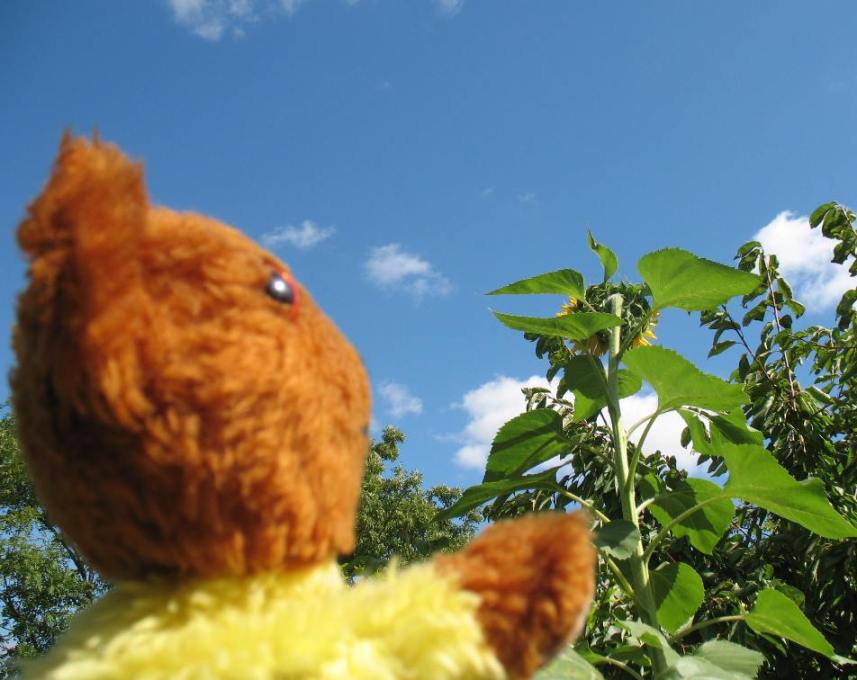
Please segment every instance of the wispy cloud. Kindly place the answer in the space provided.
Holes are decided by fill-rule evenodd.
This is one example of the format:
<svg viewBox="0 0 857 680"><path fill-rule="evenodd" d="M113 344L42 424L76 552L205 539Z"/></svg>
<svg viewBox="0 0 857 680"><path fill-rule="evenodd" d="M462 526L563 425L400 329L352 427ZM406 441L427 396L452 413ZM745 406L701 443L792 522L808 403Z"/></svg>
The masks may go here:
<svg viewBox="0 0 857 680"><path fill-rule="evenodd" d="M464 0L434 0L440 12L448 16L454 16L460 12L464 4Z"/></svg>
<svg viewBox="0 0 857 680"><path fill-rule="evenodd" d="M461 467L480 470L484 469L493 439L502 425L525 410L525 403L521 391L522 387L549 387L544 377L534 376L521 380L506 376L500 376L465 393L460 403L453 405L467 412L468 419L464 429L452 437L461 444L454 456L454 461Z"/></svg>
<svg viewBox="0 0 857 680"><path fill-rule="evenodd" d="M531 203L535 203L537 198L535 192L528 192L517 195L517 197L519 202L526 204Z"/></svg>
<svg viewBox="0 0 857 680"><path fill-rule="evenodd" d="M776 254L783 274L792 286L796 296L809 310L829 307L837 304L843 293L854 285L854 280L849 277L846 267L832 263L834 241L824 237L819 229L810 229L807 216L797 216L789 211L782 211L768 224L756 233L754 238L761 242L766 252Z"/></svg>
<svg viewBox="0 0 857 680"><path fill-rule="evenodd" d="M263 18L281 15L292 16L309 0L167 0L177 23L187 28L199 37L212 42L217 42L225 35L230 34L237 38L243 37L247 27ZM458 14L463 5L463 0L432 0L442 15L451 16ZM358 0L343 0L345 4L352 6L363 4Z"/></svg>
<svg viewBox="0 0 857 680"><path fill-rule="evenodd" d="M495 186L488 186L483 189L480 193L480 198L486 199L492 197L495 193Z"/></svg>
<svg viewBox="0 0 857 680"><path fill-rule="evenodd" d="M445 295L451 293L452 283L437 271L429 262L417 255L404 251L398 243L373 248L365 265L368 276L371 281L384 289L405 291L419 298L429 295Z"/></svg>
<svg viewBox="0 0 857 680"><path fill-rule="evenodd" d="M263 244L271 248L287 243L301 250L309 250L333 235L336 231L334 227L321 228L314 222L310 220L304 220L299 227L291 225L277 228L262 235L261 239Z"/></svg>
<svg viewBox="0 0 857 680"><path fill-rule="evenodd" d="M386 404L388 413L395 418L400 418L409 414L418 415L422 413L423 407L422 400L414 395L403 385L392 382L386 382L379 385L378 392Z"/></svg>

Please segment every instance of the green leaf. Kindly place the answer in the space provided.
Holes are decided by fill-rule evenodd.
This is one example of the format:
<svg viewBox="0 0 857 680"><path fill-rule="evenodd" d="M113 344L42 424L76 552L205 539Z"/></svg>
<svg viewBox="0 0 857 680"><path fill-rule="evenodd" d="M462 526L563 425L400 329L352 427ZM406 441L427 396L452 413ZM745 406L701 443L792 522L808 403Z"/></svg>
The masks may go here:
<svg viewBox="0 0 857 680"><path fill-rule="evenodd" d="M557 271L545 273L537 276L521 280L489 292L488 295L512 294L560 294L582 299L585 293L584 277L577 271L570 269L563 269Z"/></svg>
<svg viewBox="0 0 857 680"><path fill-rule="evenodd" d="M857 536L857 528L837 513L827 500L823 483L818 478L814 478L799 482L792 478L768 451L758 445L721 444L713 447L716 454L724 457L729 473L729 480L723 489L726 493L764 508L784 518L797 523L818 534L829 538L842 539Z"/></svg>
<svg viewBox="0 0 857 680"><path fill-rule="evenodd" d="M462 495L454 505L438 514L438 520L447 519L459 516L495 497L523 489L538 489L555 490L559 488L556 482L556 467L537 474L493 481L467 488Z"/></svg>
<svg viewBox="0 0 857 680"><path fill-rule="evenodd" d="M670 633L674 633L692 617L702 603L704 596L704 588L702 580L698 573L690 566L681 562L665 565L651 572L651 582L657 608L657 615L659 624Z"/></svg>
<svg viewBox="0 0 857 680"><path fill-rule="evenodd" d="M675 663L680 657L670 646L663 634L655 628L640 621L625 620L616 622L630 633L630 639L650 647L661 650L668 665Z"/></svg>
<svg viewBox="0 0 857 680"><path fill-rule="evenodd" d="M703 373L689 361L673 351L659 346L645 346L628 351L624 356L624 361L627 366L651 385L658 395L658 410L662 412L680 407L689 405L716 411L728 411L748 401L741 385L728 383L714 376Z"/></svg>
<svg viewBox="0 0 857 680"><path fill-rule="evenodd" d="M591 231L588 231L588 244L591 250L595 252L599 258L602 264L604 272L604 282L609 280L618 268L618 259L613 251L606 246L597 242L594 238Z"/></svg>
<svg viewBox="0 0 857 680"><path fill-rule="evenodd" d="M604 552L620 560L626 559L632 555L640 539L639 530L629 520L613 520L600 529L594 541L595 546Z"/></svg>
<svg viewBox="0 0 857 680"><path fill-rule="evenodd" d="M570 445L563 432L562 418L555 410L541 408L521 414L504 424L498 432L493 441L487 463L483 482L489 482L504 478L510 475L517 475L543 462L568 451Z"/></svg>
<svg viewBox="0 0 857 680"><path fill-rule="evenodd" d="M646 254L638 263L638 270L651 290L656 308L675 307L691 311L701 311L710 309L726 302L734 296L747 294L756 289L760 280L756 275L698 257L689 252L676 248L670 248Z"/></svg>
<svg viewBox="0 0 857 680"><path fill-rule="evenodd" d="M533 676L534 680L604 680L599 671L574 650L573 646L569 645L550 663Z"/></svg>
<svg viewBox="0 0 857 680"><path fill-rule="evenodd" d="M515 330L549 336L555 336L577 341L584 341L599 331L621 325L621 319L615 315L599 312L582 312L556 317L532 317L511 315L498 312L494 312L495 316L506 326Z"/></svg>
<svg viewBox="0 0 857 680"><path fill-rule="evenodd" d="M760 592L753 608L747 615L745 621L757 634L769 633L785 638L830 658L834 655L834 649L824 637L810 622L793 601L778 591L769 589Z"/></svg>
<svg viewBox="0 0 857 680"><path fill-rule="evenodd" d="M687 536L691 544L697 549L706 554L711 554L722 536L729 527L734 513L734 507L731 501L725 497L722 488L708 480L690 478L676 486L672 492L658 497L649 507L652 514L663 527L684 512L703 502L707 504L672 527L671 532L677 537Z"/></svg>
<svg viewBox="0 0 857 680"><path fill-rule="evenodd" d="M657 680L752 680L752 676L723 669L705 658L693 656L680 657L665 673L657 676Z"/></svg>
<svg viewBox="0 0 857 680"><path fill-rule="evenodd" d="M584 356L574 356L565 364L564 373L564 382L574 395L574 407L573 422L579 422L595 415L607 405L606 382L606 375L599 361ZM630 396L640 390L642 382L638 375L626 370L620 370L618 374L618 389L620 398Z"/></svg>
<svg viewBox="0 0 857 680"><path fill-rule="evenodd" d="M703 658L722 669L734 673L734 677L742 677L755 678L765 659L761 653L729 641L721 640L710 640L702 645L695 651L694 656Z"/></svg>
<svg viewBox="0 0 857 680"><path fill-rule="evenodd" d="M712 347L708 354L709 358L716 356L720 354L736 344L736 341L730 340L719 342L712 346Z"/></svg>

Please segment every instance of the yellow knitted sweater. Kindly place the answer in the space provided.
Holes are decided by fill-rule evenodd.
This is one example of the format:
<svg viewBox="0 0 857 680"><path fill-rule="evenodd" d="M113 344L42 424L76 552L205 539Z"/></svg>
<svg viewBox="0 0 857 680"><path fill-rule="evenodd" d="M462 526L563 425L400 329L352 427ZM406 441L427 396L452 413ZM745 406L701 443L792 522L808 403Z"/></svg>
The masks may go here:
<svg viewBox="0 0 857 680"><path fill-rule="evenodd" d="M51 680L223 680L501 680L505 673L493 653L487 648L475 616L478 597L457 589L428 564L400 571L392 567L384 576L346 587L335 564L331 563L299 572L203 581L178 585L134 583L120 584L74 620L70 630L47 655L23 668L23 678Z"/></svg>

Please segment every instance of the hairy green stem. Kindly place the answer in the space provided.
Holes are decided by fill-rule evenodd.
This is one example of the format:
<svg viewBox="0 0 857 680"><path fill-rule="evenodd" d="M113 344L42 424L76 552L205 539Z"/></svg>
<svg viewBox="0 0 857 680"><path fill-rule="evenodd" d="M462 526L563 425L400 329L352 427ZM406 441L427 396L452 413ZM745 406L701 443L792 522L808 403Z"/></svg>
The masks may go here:
<svg viewBox="0 0 857 680"><path fill-rule="evenodd" d="M610 518L594 506L593 502L585 499L564 489L559 493L572 501L577 503L587 510L592 513L605 524L609 522Z"/></svg>
<svg viewBox="0 0 857 680"><path fill-rule="evenodd" d="M723 616L705 620L678 631L672 636L672 640L677 641L692 633L709 626L722 623L744 621L747 615L741 614L739 615L733 615Z"/></svg>
<svg viewBox="0 0 857 680"><path fill-rule="evenodd" d="M634 478L630 473L628 457L627 434L623 425L619 400L618 381L619 366L622 348L621 343L621 326L610 329L610 347L607 377L607 386L608 408L612 426L614 450L614 470L617 491L620 497L623 519L630 521L639 531L639 522L636 502ZM651 586L647 561L644 556L641 536L637 541L633 554L627 559L636 602L644 622L659 629L654 598ZM653 650L653 669L656 675L666 670L667 666L663 651ZM610 297L611 310L613 314L621 318L623 303L622 295L617 294Z"/></svg>

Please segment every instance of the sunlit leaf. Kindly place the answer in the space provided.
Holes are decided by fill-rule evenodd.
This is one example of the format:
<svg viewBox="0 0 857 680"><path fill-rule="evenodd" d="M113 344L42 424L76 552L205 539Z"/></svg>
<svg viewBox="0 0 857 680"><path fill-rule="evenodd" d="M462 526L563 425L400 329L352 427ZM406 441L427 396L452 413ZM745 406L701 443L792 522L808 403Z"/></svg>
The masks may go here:
<svg viewBox="0 0 857 680"><path fill-rule="evenodd" d="M639 530L629 521L620 519L609 522L600 529L594 541L596 547L617 559L624 560L631 556L640 539Z"/></svg>
<svg viewBox="0 0 857 680"><path fill-rule="evenodd" d="M627 366L651 385L658 396L658 411L665 411L683 406L691 406L718 411L728 411L748 401L741 385L728 383L714 376L703 373L689 361L673 351L659 346L645 346L628 351L624 356L624 361Z"/></svg>
<svg viewBox="0 0 857 680"><path fill-rule="evenodd" d="M761 653L738 644L724 640L710 640L702 645L694 652L694 656L703 658L720 668L733 673L733 677L740 677L755 678L765 659Z"/></svg>
<svg viewBox="0 0 857 680"><path fill-rule="evenodd" d="M672 527L671 531L677 537L687 536L692 546L707 554L712 554L714 548L730 525L734 512L734 507L729 498L724 497L722 488L712 482L702 479L690 478L678 485L672 492L659 496L655 502L649 506L652 515L664 526L684 512L702 502L708 501L706 505Z"/></svg>
<svg viewBox="0 0 857 680"><path fill-rule="evenodd" d="M595 415L607 405L606 382L606 375L601 364L591 357L581 356L574 356L565 364L564 375L565 384L574 395L574 409L573 422L579 422ZM620 399L629 396L639 391L642 385L642 380L635 374L624 369L619 371L618 378L618 388Z"/></svg>
<svg viewBox="0 0 857 680"><path fill-rule="evenodd" d="M604 273L604 282L608 281L618 268L618 259L613 251L606 246L597 242L593 236L591 231L588 231L588 245L597 255L601 261Z"/></svg>
<svg viewBox="0 0 857 680"><path fill-rule="evenodd" d="M702 603L704 596L704 587L701 577L692 567L682 562L668 564L655 570L650 573L652 587L657 608L658 623L666 630L671 633L675 632L692 617Z"/></svg>
<svg viewBox="0 0 857 680"><path fill-rule="evenodd" d="M620 325L622 321L616 315L600 312L580 312L573 314L556 317L534 317L520 316L494 312L495 316L505 325L511 329L542 335L555 336L577 341L583 341L600 331Z"/></svg>
<svg viewBox="0 0 857 680"><path fill-rule="evenodd" d="M487 463L483 482L489 482L504 478L508 475L522 473L543 462L568 451L569 443L563 433L562 418L555 410L541 408L521 414L504 424L498 432L493 441Z"/></svg>
<svg viewBox="0 0 857 680"><path fill-rule="evenodd" d="M834 649L819 631L815 628L792 600L779 591L768 589L759 593L756 603L745 619L748 625L758 633L769 633L785 638L828 657L834 656Z"/></svg>
<svg viewBox="0 0 857 680"><path fill-rule="evenodd" d="M537 474L493 481L468 488L455 504L437 515L439 519L457 517L495 497L523 489L536 489L557 490L559 486L556 482L556 469L552 468Z"/></svg>
<svg viewBox="0 0 857 680"><path fill-rule="evenodd" d="M599 671L574 650L573 646L569 645L550 663L533 676L534 680L603 680L603 677Z"/></svg>
<svg viewBox="0 0 857 680"><path fill-rule="evenodd" d="M768 451L759 446L751 445L721 444L715 448L715 453L725 459L729 474L729 479L723 490L737 498L753 503L825 537L841 539L857 536L857 528L837 513L827 500L823 483L817 477L800 482L792 478Z"/></svg>
<svg viewBox="0 0 857 680"><path fill-rule="evenodd" d="M671 248L646 254L638 263L638 270L652 291L655 307L675 307L691 311L706 310L726 302L734 296L747 294L758 287L760 279L756 275L701 258L681 249Z"/></svg>
<svg viewBox="0 0 857 680"><path fill-rule="evenodd" d="M561 294L580 299L584 298L585 286L583 276L577 271L570 269L564 269L546 273L509 284L488 293L488 295L513 294Z"/></svg>

